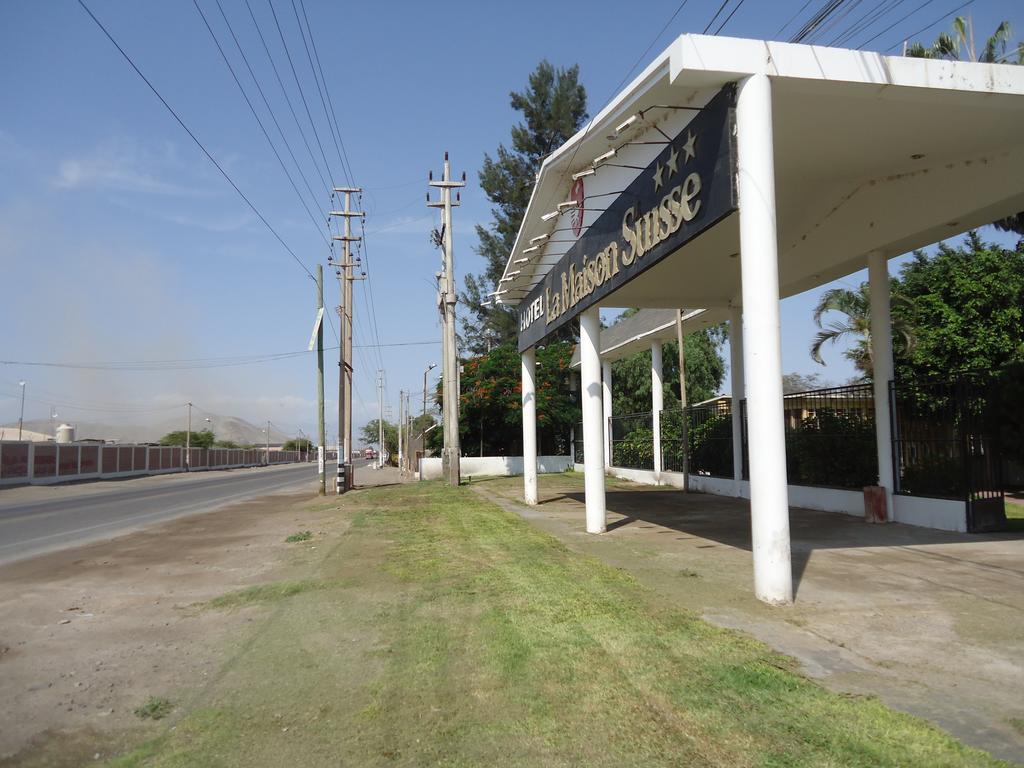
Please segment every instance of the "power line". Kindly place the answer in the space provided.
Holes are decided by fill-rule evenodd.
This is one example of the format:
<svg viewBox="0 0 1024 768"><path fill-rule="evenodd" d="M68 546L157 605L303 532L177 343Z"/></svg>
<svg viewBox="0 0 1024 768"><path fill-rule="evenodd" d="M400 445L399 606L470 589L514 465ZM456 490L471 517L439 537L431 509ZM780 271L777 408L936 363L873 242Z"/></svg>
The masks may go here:
<svg viewBox="0 0 1024 768"><path fill-rule="evenodd" d="M268 45L253 11L249 0L245 0L245 3L269 61L285 100L304 144L307 149L315 170L321 181L326 191L330 191L332 185L328 184L316 160L304 131L299 120Z"/></svg>
<svg viewBox="0 0 1024 768"><path fill-rule="evenodd" d="M302 196L291 174L286 166L249 97L242 85L236 73L203 11L199 5L198 0L193 0L193 4L203 21L232 77L273 152L278 162L289 181L301 204L307 213L318 234L324 239L325 243L330 243L320 229L319 223L312 213Z"/></svg>
<svg viewBox="0 0 1024 768"><path fill-rule="evenodd" d="M827 44L831 46L845 45L847 41L869 29L873 24L893 11L907 0L881 0L877 4L849 27L834 37Z"/></svg>
<svg viewBox="0 0 1024 768"><path fill-rule="evenodd" d="M726 18L719 26L715 31L714 35L720 34L724 28L729 22L744 3L744 0L739 0L736 5Z"/></svg>
<svg viewBox="0 0 1024 768"><path fill-rule="evenodd" d="M347 154L343 158L342 153L343 141L339 144L341 140L340 131L335 114L333 125L331 114L333 110L333 106L315 43L304 5L302 18L305 20L309 35L309 42L307 43L306 35L294 0L291 1L293 9L314 78L318 90L328 126L343 172L349 184L354 186L353 176L347 164ZM331 112L328 111L327 102L331 102ZM314 56L316 60L316 67L312 66ZM312 58L310 54L310 45L312 45ZM319 80L317 75L319 69ZM325 92L327 97L325 103Z"/></svg>
<svg viewBox="0 0 1024 768"><path fill-rule="evenodd" d="M975 2L975 0L966 0L968 1L947 12L924 27L906 37L908 40L921 34L950 16ZM899 45L899 41L885 50L891 50Z"/></svg>
<svg viewBox="0 0 1024 768"><path fill-rule="evenodd" d="M216 0L217 6L240 55L248 70L268 112L272 119L290 156L304 183L306 188L322 216L326 218L326 212L320 207L318 196L314 193L307 177L297 159L293 150L259 81L231 24L222 6L220 0Z"/></svg>
<svg viewBox="0 0 1024 768"><path fill-rule="evenodd" d="M779 28L775 34L776 39L780 37L785 29L798 17L804 12L813 0L806 0L799 10L795 13Z"/></svg>
<svg viewBox="0 0 1024 768"><path fill-rule="evenodd" d="M295 351L228 357L195 358L160 360L110 361L78 363L50 361L10 360L0 360L0 365L40 367L82 370L123 371L150 371L189 370L203 368L228 367L274 361L312 354L308 349ZM410 341L353 345L353 349L369 349L435 345L441 343L435 339L423 341ZM339 346L324 346L325 350L337 350ZM337 332L329 315L336 338Z"/></svg>
<svg viewBox="0 0 1024 768"><path fill-rule="evenodd" d="M234 181L165 99L158 90L142 72L132 59L90 9L83 0L77 0L81 6L137 74L150 89L209 160L282 246L292 258L311 279L316 280L304 263L285 242L270 223L242 191Z"/></svg>
<svg viewBox="0 0 1024 768"><path fill-rule="evenodd" d="M273 5L273 0L267 0L269 6L291 70L294 78L317 144L329 177L335 178L334 174L326 157L316 126L314 122L291 56L280 23Z"/></svg>
<svg viewBox="0 0 1024 768"><path fill-rule="evenodd" d="M910 12L872 37L860 44L857 49L860 50L898 25L934 2L936 0L924 0L926 1Z"/></svg>
<svg viewBox="0 0 1024 768"><path fill-rule="evenodd" d="M712 18L708 23L704 29L702 33L706 35L713 24L729 2L731 0L723 0L720 6Z"/></svg>

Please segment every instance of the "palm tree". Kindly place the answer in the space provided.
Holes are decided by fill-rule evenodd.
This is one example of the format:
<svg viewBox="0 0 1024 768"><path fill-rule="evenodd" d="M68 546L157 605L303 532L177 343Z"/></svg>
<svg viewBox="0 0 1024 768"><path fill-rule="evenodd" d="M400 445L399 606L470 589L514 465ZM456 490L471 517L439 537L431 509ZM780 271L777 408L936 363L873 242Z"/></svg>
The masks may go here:
<svg viewBox="0 0 1024 768"><path fill-rule="evenodd" d="M873 368L870 321L870 302L869 283L863 282L857 290L834 288L823 293L815 308L813 318L820 330L815 336L810 348L810 355L815 362L826 365L820 353L826 343L836 343L845 338L855 339L855 344L844 352L844 357L850 361L865 380L871 379ZM891 321L897 349L909 350L913 344L913 336L901 313L894 313ZM891 301L895 308L909 308L909 302L898 294L893 294ZM832 311L845 316L843 320L833 320L823 326L823 317Z"/></svg>
<svg viewBox="0 0 1024 768"><path fill-rule="evenodd" d="M987 63L1002 63L1024 65L1024 42L1018 42L1017 46L1008 53L1007 47L1012 34L1010 22L1005 20L998 25L995 31L986 41L980 53L976 52L971 18L955 17L951 32L940 33L933 44L927 48L919 42L912 43L906 50L906 55L911 57L941 59L957 61L963 60ZM992 223L998 229L1024 235L1024 211Z"/></svg>
<svg viewBox="0 0 1024 768"><path fill-rule="evenodd" d="M1005 20L1000 23L993 34L986 41L980 53L977 53L974 40L973 25L969 18L955 17L951 32L940 33L933 44L927 48L920 42L912 43L906 50L906 56L921 58L945 59L956 61L966 60L987 63L1009 63L1024 64L1024 43L1019 43L1014 51L1007 55L1007 46L1012 34L1010 22ZM1009 62L1014 55L1018 58L1016 62Z"/></svg>

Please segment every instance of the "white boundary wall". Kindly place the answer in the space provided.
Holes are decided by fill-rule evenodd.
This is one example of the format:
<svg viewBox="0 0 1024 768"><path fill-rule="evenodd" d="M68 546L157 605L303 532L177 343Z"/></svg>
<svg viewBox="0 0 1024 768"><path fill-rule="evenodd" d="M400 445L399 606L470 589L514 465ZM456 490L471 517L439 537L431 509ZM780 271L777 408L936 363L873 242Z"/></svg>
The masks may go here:
<svg viewBox="0 0 1024 768"><path fill-rule="evenodd" d="M501 457L460 457L460 471L463 476L517 476L523 474L523 458L519 456ZM573 467L572 457L568 456L537 456L538 473L543 474L563 472ZM436 457L419 459L419 479L424 480L440 479L442 475L441 459Z"/></svg>
<svg viewBox="0 0 1024 768"><path fill-rule="evenodd" d="M966 507L963 501L894 495L893 500L895 522L922 527L958 532L966 532ZM790 506L821 511L842 513L858 517L864 517L863 493L857 491L806 486L788 485ZM663 471L660 484L653 471L613 467L607 472L612 476L641 484L683 487L682 473ZM694 491L723 496L734 496L735 480L690 474L690 488ZM749 499L749 481L739 483L740 498ZM575 471L583 471L583 464L574 464Z"/></svg>

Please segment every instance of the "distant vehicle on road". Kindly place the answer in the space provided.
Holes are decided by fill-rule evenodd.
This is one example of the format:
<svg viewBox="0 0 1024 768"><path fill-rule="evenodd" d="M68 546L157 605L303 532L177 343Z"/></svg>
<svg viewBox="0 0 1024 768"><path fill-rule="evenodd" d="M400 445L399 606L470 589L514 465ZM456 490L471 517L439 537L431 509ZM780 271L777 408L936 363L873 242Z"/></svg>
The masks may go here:
<svg viewBox="0 0 1024 768"><path fill-rule="evenodd" d="M376 452L372 447L368 447L363 451L363 455L364 459L371 460L376 458Z"/></svg>

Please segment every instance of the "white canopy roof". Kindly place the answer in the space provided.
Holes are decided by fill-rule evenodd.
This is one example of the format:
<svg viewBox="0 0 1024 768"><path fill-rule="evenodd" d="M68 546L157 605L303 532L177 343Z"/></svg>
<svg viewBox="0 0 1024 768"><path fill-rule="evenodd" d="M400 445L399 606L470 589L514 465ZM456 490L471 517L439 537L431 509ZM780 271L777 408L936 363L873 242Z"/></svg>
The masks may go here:
<svg viewBox="0 0 1024 768"><path fill-rule="evenodd" d="M780 295L793 295L863 268L872 249L896 256L1024 209L1024 67L895 57L861 51L687 34L677 39L581 131L544 161L500 288L499 300L516 305L575 241L568 212L545 221L540 217L568 198L573 174L592 166L593 159L616 147L618 165L646 166L664 146L661 131L674 136L695 114L667 107L701 106L724 85L763 72L772 80ZM604 306L725 308L740 297L738 220L735 213L601 301ZM588 226L638 171L603 165L587 179L584 226ZM642 110L645 115L620 133L615 128ZM523 254L540 241L542 248Z"/></svg>

